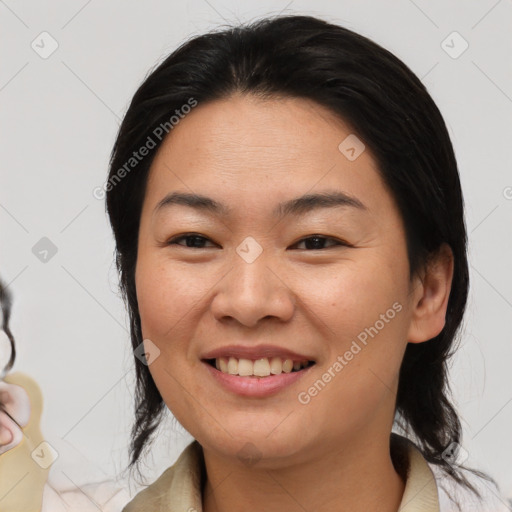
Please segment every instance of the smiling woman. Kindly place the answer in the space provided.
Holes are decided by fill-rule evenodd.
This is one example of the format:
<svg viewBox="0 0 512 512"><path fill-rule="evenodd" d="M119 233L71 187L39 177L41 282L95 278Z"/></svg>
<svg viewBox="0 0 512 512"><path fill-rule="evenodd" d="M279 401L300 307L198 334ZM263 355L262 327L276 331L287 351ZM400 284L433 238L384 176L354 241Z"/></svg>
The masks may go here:
<svg viewBox="0 0 512 512"><path fill-rule="evenodd" d="M442 116L420 80L393 54L354 32L310 16L283 16L196 37L182 45L148 76L135 94L121 126L112 153L109 180L162 123L193 98L197 104L106 195L106 205L115 237L120 283L130 317L132 346L135 356L137 386L130 468L136 467L167 407L194 439L168 471L126 505L124 511L183 510L212 511L255 510L265 498L265 511L317 510L402 512L451 510L441 483L453 483L451 499L462 499L461 491L483 497L482 510L491 510L488 495L495 496L491 478L458 464L462 427L448 394L447 367L464 313L468 290L468 270L462 193L453 149Z"/></svg>

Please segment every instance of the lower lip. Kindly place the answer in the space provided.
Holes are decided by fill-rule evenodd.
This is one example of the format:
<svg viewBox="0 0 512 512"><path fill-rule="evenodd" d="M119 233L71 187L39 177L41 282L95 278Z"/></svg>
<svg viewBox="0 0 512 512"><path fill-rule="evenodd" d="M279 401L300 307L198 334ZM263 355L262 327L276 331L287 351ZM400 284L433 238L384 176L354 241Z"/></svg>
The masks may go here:
<svg viewBox="0 0 512 512"><path fill-rule="evenodd" d="M242 396L253 397L263 397L270 396L293 384L307 373L315 365L312 365L299 371L287 373L283 373L266 377L244 377L224 373L207 363L203 361L211 375L227 390Z"/></svg>

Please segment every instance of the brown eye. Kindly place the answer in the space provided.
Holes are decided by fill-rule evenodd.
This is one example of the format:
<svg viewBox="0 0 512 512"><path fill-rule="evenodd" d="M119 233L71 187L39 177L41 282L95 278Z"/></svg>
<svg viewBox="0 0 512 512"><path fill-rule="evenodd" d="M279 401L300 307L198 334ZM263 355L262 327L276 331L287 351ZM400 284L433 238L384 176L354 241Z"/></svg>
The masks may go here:
<svg viewBox="0 0 512 512"><path fill-rule="evenodd" d="M204 242L210 241L207 238L197 234L192 233L178 236L173 238L167 242L167 245L179 245L184 246L180 242L185 239L186 242L185 247L190 248L204 248Z"/></svg>
<svg viewBox="0 0 512 512"><path fill-rule="evenodd" d="M303 239L298 242L294 245L298 245L305 242L305 248L309 250L321 250L325 248L325 242L333 242L331 246L349 246L349 244L339 240L330 237L326 237L318 235L314 235Z"/></svg>

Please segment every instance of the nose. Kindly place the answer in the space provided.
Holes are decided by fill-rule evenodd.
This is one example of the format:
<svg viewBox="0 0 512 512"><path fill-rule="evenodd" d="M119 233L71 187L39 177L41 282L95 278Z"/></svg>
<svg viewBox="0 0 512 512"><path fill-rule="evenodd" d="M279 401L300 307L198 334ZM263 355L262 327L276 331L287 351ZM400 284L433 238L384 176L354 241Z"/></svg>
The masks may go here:
<svg viewBox="0 0 512 512"><path fill-rule="evenodd" d="M218 289L211 304L212 312L216 319L224 322L228 319L232 319L248 327L255 327L260 320L267 318L276 318L283 322L290 320L294 313L296 300L290 283L287 283L283 271L279 272L279 266L268 258L264 251L257 259L251 262L246 261L237 254L234 258L233 267L218 284Z"/></svg>

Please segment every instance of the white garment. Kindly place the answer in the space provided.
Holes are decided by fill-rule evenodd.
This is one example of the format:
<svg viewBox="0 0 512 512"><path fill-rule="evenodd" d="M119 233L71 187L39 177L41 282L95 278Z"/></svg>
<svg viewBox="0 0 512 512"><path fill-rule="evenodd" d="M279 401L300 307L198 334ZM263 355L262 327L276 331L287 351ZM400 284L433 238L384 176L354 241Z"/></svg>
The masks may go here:
<svg viewBox="0 0 512 512"><path fill-rule="evenodd" d="M69 488L65 489L54 479L50 478L44 490L42 512L121 512L133 497L128 493L127 486L108 479L99 483L82 485L78 488ZM436 479L439 498L440 512L459 512L459 510L449 497L448 493L459 501L462 512L512 512L512 500L505 499L492 484L475 476L470 477L472 483L476 486L483 496L483 501L479 502L471 492L445 476L437 466L430 464L429 465Z"/></svg>
<svg viewBox="0 0 512 512"><path fill-rule="evenodd" d="M57 493L50 485L45 486L43 497L43 507L41 512L99 512L120 512L133 496L129 496L127 490L117 487L114 483L104 482L99 484L91 484L82 487L83 492L75 490L61 491ZM466 490L454 485L449 486L451 493L455 492L461 504L461 511L466 512L512 512L512 499L507 506L507 500L499 498L491 484L483 484L479 487L483 492L484 500L482 505L477 506L474 496ZM456 508L441 485L447 486L447 481L441 478L438 482L440 512L458 512ZM431 469L436 472L435 468Z"/></svg>
<svg viewBox="0 0 512 512"><path fill-rule="evenodd" d="M130 494L127 483L123 480L115 480L87 458L78 448L69 442L58 437L48 436L47 440L59 454L52 466L43 492L41 512L121 512L122 508L130 501Z"/></svg>
<svg viewBox="0 0 512 512"><path fill-rule="evenodd" d="M120 512L130 499L128 492L114 483L109 481L105 481L97 484L88 484L79 488L81 489L56 490L47 483L44 488L41 512Z"/></svg>
<svg viewBox="0 0 512 512"><path fill-rule="evenodd" d="M456 498L460 505L461 512L512 512L512 495L507 500L492 483L472 475L465 473L467 477L480 493L483 499L480 502L477 497L469 490L454 481L443 474L439 468L432 464L428 464L435 476L438 490L440 512L459 512L459 510L450 497Z"/></svg>

